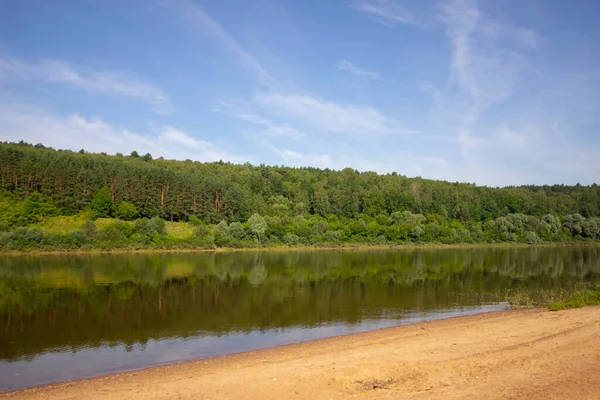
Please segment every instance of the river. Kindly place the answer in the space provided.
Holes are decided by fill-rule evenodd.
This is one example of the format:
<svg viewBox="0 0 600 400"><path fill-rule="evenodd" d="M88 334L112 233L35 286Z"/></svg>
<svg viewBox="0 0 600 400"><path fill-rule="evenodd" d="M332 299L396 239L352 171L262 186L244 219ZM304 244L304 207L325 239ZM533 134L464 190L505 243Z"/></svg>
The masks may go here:
<svg viewBox="0 0 600 400"><path fill-rule="evenodd" d="M489 248L236 252L224 253L175 253L0 256L0 390L4 391L175 362L209 357L426 320L505 309L507 294L535 299L554 292L600 281L600 247L530 247L526 248Z"/></svg>

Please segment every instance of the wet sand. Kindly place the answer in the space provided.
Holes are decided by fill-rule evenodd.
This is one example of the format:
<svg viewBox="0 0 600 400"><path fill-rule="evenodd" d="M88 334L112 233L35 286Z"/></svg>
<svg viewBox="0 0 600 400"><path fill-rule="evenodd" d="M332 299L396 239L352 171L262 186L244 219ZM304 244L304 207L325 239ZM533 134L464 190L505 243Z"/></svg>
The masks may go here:
<svg viewBox="0 0 600 400"><path fill-rule="evenodd" d="M400 399L600 399L600 307L551 312L544 309L505 311L415 324L313 341L222 357L170 365L0 394L0 399L316 399L342 399L365 398Z"/></svg>

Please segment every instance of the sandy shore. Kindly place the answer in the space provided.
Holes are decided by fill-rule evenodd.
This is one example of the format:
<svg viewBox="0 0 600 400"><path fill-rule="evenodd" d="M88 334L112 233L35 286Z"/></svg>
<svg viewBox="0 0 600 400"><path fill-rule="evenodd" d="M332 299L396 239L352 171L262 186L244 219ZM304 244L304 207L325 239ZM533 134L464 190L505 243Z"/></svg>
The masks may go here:
<svg viewBox="0 0 600 400"><path fill-rule="evenodd" d="M189 362L96 378L1 394L0 398L13 399L335 399L345 398L437 399L600 399L600 306L557 312L542 310L508 311L436 321L338 337L211 359Z"/></svg>

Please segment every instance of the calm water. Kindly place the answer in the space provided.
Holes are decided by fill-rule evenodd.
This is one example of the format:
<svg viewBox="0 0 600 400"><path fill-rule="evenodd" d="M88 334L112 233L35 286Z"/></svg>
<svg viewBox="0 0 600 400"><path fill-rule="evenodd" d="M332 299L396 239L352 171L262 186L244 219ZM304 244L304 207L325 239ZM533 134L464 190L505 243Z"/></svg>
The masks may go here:
<svg viewBox="0 0 600 400"><path fill-rule="evenodd" d="M534 293L543 289L572 287L583 282L600 282L600 248L563 248L282 252L251 253L42 256L0 257L0 391L173 362L207 357L431 319L502 309L507 305L498 302L506 290L519 288Z"/></svg>

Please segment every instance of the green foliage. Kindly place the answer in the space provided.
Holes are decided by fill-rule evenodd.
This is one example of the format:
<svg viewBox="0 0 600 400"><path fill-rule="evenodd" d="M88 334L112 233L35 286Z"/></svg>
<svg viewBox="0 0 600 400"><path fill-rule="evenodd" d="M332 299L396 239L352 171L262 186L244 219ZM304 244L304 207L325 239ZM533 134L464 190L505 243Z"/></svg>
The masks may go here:
<svg viewBox="0 0 600 400"><path fill-rule="evenodd" d="M194 226L198 226L202 225L202 221L196 216L195 215L191 215L189 218L189 222Z"/></svg>
<svg viewBox="0 0 600 400"><path fill-rule="evenodd" d="M536 232L528 231L525 234L525 239L526 243L531 244L536 244L540 242L541 241Z"/></svg>
<svg viewBox="0 0 600 400"><path fill-rule="evenodd" d="M586 219L579 214L570 214L563 217L562 224L564 229L569 232L574 236L578 236L582 235L583 231L583 224Z"/></svg>
<svg viewBox="0 0 600 400"><path fill-rule="evenodd" d="M21 205L21 209L16 219L17 219L19 225L24 226L39 222L43 216L47 216L54 215L57 211L55 206L49 202L38 192L35 191L30 193Z"/></svg>
<svg viewBox="0 0 600 400"><path fill-rule="evenodd" d="M111 197L108 187L104 186L100 190L93 199L91 203L91 207L94 219L101 218L107 218L112 216L114 211L114 203Z"/></svg>
<svg viewBox="0 0 600 400"><path fill-rule="evenodd" d="M251 231L257 238L259 242L262 242L267 226L265 218L258 214L253 214L248 221L248 225Z"/></svg>
<svg viewBox="0 0 600 400"><path fill-rule="evenodd" d="M119 204L115 213L115 216L123 220L130 221L136 218L138 214L137 209L134 204L127 202L123 202Z"/></svg>
<svg viewBox="0 0 600 400"><path fill-rule="evenodd" d="M287 245L292 246L297 245L301 243L301 240L299 236L295 234L291 233L287 234L285 234L282 239L282 242Z"/></svg>
<svg viewBox="0 0 600 400"><path fill-rule="evenodd" d="M600 240L600 189L599 185L581 186L531 186L496 188L407 177L397 174L378 175L372 172L359 172L349 168L339 171L304 168L275 167L166 160L132 152L130 157L100 155L87 152L58 151L42 146L23 144L0 143L0 232L10 233L20 226L39 226L45 233L40 246L51 242L70 248L81 241L70 242L69 231L81 228L88 240L79 246L93 247L102 242L103 249L109 247L105 231L115 230L126 236L126 244L171 248L215 245L236 247L286 243L318 245L332 243L384 243L431 242L436 243L561 242ZM95 226L70 225L64 221L51 225L52 218L80 214L89 209L89 218L93 219L115 217L127 221L139 218L133 225L105 226L104 220ZM179 226L168 236L163 218ZM66 233L62 236L45 237L50 233Z"/></svg>
<svg viewBox="0 0 600 400"><path fill-rule="evenodd" d="M202 238L207 236L210 232L208 228L204 225L197 225L194 230L194 231L193 235L198 238Z"/></svg>
<svg viewBox="0 0 600 400"><path fill-rule="evenodd" d="M234 222L229 225L229 234L235 239L241 240L245 238L246 237L246 233L245 229L241 223L239 222Z"/></svg>
<svg viewBox="0 0 600 400"><path fill-rule="evenodd" d="M579 292L575 294L569 298L555 303L549 306L551 311L555 311L573 308L578 308L588 306L596 305L600 305L600 285L593 290L584 290Z"/></svg>

